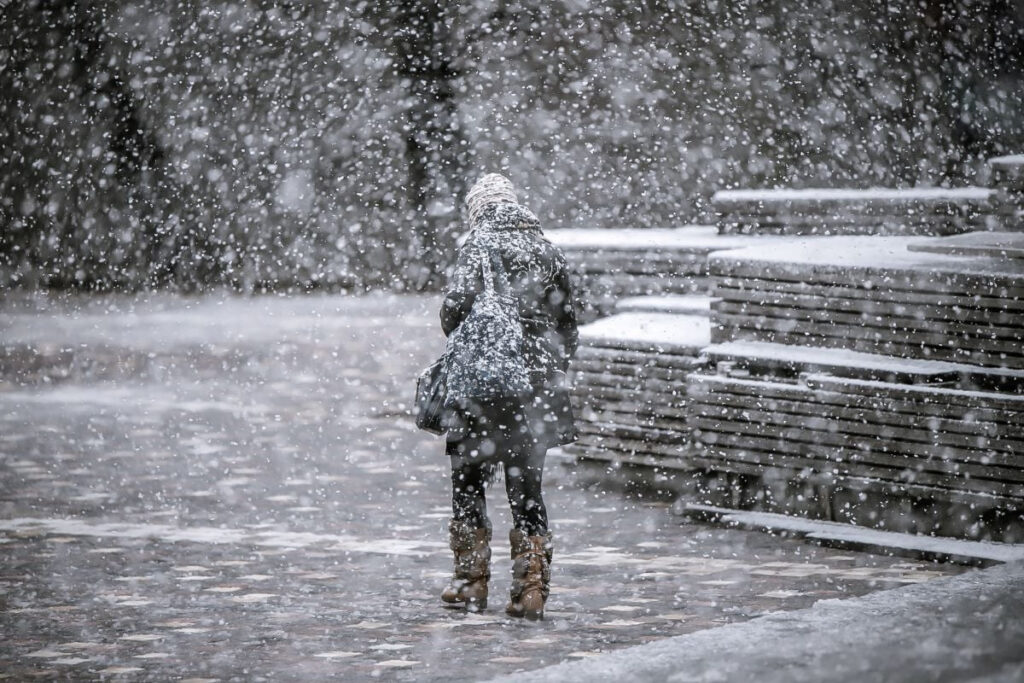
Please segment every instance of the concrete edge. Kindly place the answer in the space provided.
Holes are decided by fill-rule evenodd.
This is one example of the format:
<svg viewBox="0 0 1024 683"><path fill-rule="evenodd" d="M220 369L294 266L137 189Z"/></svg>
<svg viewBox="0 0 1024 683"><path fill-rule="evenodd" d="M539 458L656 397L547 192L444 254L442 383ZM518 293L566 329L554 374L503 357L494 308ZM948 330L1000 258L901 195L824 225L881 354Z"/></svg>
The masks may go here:
<svg viewBox="0 0 1024 683"><path fill-rule="evenodd" d="M1015 544L968 540L949 537L929 536L857 526L852 524L799 517L777 513L739 510L686 502L682 507L682 515L696 519L715 522L756 531L785 532L811 540L834 546L885 554L900 554L929 560L986 566L995 563L1024 561L1024 544Z"/></svg>
<svg viewBox="0 0 1024 683"><path fill-rule="evenodd" d="M942 657L924 658L900 638L916 643L955 627L981 632L985 642L991 641L1007 661L990 661L985 664L1017 672L1011 664L1024 657L1019 647L1011 650L968 618L954 621L951 616L977 605L1000 607L1011 601L1024 602L1024 562L1015 562L951 577L875 592L858 598L821 600L807 609L773 613L747 621L709 629L534 670L491 679L495 682L539 683L607 681L639 682L675 680L748 680L752 669L766 672L767 680L820 680L822 662L845 664L848 674L868 675L884 663L871 657L884 657L884 646L897 649L893 658L906 660L888 663L916 681L906 666L926 666L931 671L973 663L970 657L949 646L943 656L959 659L945 661ZM985 625L992 609L974 617ZM831 680L858 680L839 675ZM784 671L781 679L770 673Z"/></svg>

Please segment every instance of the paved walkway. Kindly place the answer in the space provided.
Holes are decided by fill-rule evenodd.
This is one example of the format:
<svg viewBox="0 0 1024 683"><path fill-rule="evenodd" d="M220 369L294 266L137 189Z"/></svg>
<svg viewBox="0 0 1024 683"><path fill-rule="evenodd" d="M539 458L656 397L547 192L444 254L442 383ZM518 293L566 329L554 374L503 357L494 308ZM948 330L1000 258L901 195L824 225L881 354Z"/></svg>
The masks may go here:
<svg viewBox="0 0 1024 683"><path fill-rule="evenodd" d="M752 532L681 523L662 503L582 487L564 468L549 467L546 489L557 543L548 619L539 625L510 619L501 612L510 572L507 539L496 543L492 607L478 616L442 609L437 596L451 567L446 541L449 484L440 442L414 429L405 414L413 376L441 350L434 297L371 296L240 299L156 297L145 300L94 298L69 301L7 298L0 317L0 677L244 680L475 680L538 668L810 605L823 598L845 598L961 572L962 568L821 548ZM508 511L491 495L495 528L508 529Z"/></svg>

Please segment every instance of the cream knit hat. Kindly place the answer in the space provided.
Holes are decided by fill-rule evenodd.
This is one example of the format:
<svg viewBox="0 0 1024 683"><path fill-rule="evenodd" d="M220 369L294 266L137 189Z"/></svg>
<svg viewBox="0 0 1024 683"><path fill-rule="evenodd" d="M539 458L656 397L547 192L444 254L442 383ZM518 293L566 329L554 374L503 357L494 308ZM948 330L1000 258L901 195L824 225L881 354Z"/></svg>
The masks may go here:
<svg viewBox="0 0 1024 683"><path fill-rule="evenodd" d="M490 173L481 177L468 192L465 201L470 225L474 225L481 211L488 205L496 203L517 203L517 197L513 185L509 179L497 173Z"/></svg>

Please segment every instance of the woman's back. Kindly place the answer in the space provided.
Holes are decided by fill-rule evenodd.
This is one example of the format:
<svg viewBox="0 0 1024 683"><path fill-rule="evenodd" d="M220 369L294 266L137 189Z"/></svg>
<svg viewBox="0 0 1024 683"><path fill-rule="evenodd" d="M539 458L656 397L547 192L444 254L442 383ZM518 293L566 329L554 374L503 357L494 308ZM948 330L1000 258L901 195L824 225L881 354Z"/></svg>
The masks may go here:
<svg viewBox="0 0 1024 683"><path fill-rule="evenodd" d="M549 380L553 372L563 372L576 347L576 314L566 261L560 251L543 236L537 218L527 209L518 204L503 203L488 205L480 212L469 236L461 248L442 308L442 328L449 335L465 318L484 285L484 262L500 268L497 277L504 276L504 282L498 284L499 289L507 283L508 291L500 292L515 298L526 339L524 346L526 362L537 381Z"/></svg>
<svg viewBox="0 0 1024 683"><path fill-rule="evenodd" d="M485 493L495 462L505 465L505 482L514 525L509 536L513 566L513 580L506 612L515 617L541 618L549 589L552 540L541 488L546 449L575 440L575 426L564 373L577 341L575 306L565 260L559 250L544 238L536 217L519 203L509 180L491 173L477 182L466 197L471 232L459 252L441 310L442 328L449 339L447 391L450 405L446 451L452 463L453 518L449 528L455 566L452 580L442 594L443 602L475 610L487 607L491 530L486 512Z"/></svg>

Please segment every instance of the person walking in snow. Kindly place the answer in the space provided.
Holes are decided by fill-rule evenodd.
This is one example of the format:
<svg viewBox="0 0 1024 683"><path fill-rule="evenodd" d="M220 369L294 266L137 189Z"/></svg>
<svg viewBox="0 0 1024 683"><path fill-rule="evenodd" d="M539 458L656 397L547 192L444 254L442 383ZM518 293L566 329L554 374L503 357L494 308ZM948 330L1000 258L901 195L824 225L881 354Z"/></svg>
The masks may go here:
<svg viewBox="0 0 1024 683"><path fill-rule="evenodd" d="M514 524L510 534L513 580L506 612L512 616L541 619L549 592L552 540L541 487L546 450L576 439L576 429L565 378L567 366L577 347L576 307L563 254L543 236L537 216L519 203L512 182L498 174L486 174L467 193L466 208L470 232L459 253L441 309L441 325L448 339L447 366L446 450L451 462L453 517L450 524L450 546L454 554L454 575L442 594L443 602L475 611L487 606L492 532L486 509L485 493L499 463L504 468L505 484Z"/></svg>

